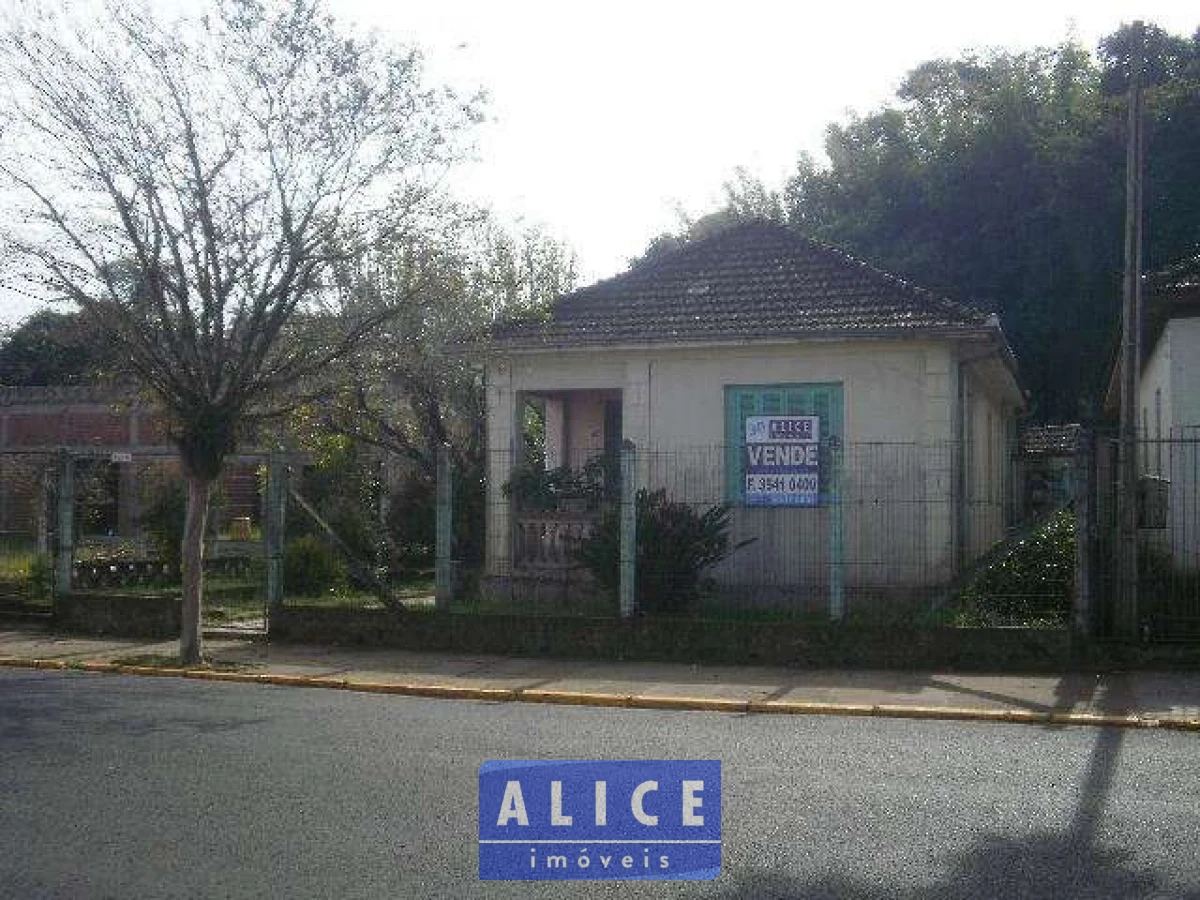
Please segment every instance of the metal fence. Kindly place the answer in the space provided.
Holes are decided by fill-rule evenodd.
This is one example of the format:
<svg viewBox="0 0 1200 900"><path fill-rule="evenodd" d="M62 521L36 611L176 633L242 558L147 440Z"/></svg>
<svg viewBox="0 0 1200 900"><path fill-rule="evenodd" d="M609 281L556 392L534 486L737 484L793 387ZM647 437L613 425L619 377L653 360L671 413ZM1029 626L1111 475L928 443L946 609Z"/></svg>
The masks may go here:
<svg viewBox="0 0 1200 900"><path fill-rule="evenodd" d="M989 452L956 444L821 442L797 459L771 460L756 468L744 446L628 447L621 453L573 454L566 465L549 470L535 455L490 452L486 467L485 552L480 559L453 558L457 584L449 602L467 608L610 615L632 612L713 617L944 620L971 614L960 602L964 590L990 625L1035 618L1047 624L1064 624L1069 616L1074 586L1074 545L1056 548L1065 564L1039 578L1001 578L987 572L1006 561L1022 539L1032 541L1021 485L1015 475L1015 448ZM622 572L633 570L633 587L623 586Z"/></svg>
<svg viewBox="0 0 1200 900"><path fill-rule="evenodd" d="M0 452L0 609L18 612L47 613L52 600L52 576L50 563L51 533L54 507L53 498L56 486L56 470L53 454L32 452Z"/></svg>
<svg viewBox="0 0 1200 900"><path fill-rule="evenodd" d="M1087 550L1094 573L1095 631L1102 635L1117 635L1116 612L1124 601L1135 605L1131 617L1139 624L1141 640L1200 640L1200 434L1190 428L1161 439L1139 439L1134 444L1139 476L1136 487L1137 521L1136 579L1130 579L1120 568L1122 542L1129 539L1121 533L1117 510L1119 444L1115 438L1103 434L1094 438L1094 527ZM1137 583L1133 598L1122 598L1122 581Z"/></svg>
<svg viewBox="0 0 1200 900"><path fill-rule="evenodd" d="M327 470L298 455L286 460L253 453L235 460L216 495L208 553L208 624L266 623L272 602L298 606L373 607L613 616L646 614L757 619L859 619L931 623L1066 625L1074 614L1090 611L1081 626L1107 633L1116 589L1115 442L1101 436L1064 463L1061 491L1024 477L1017 448L952 444L817 442L804 456L755 467L744 446L652 447L562 454L549 469L535 450L491 452L478 464L456 468L444 454L435 478L411 470L398 488L375 459L352 471ZM179 578L154 535L153 516L173 514L165 500L178 491L178 470L171 455L95 453L0 452L0 606L48 597L47 580L85 590L175 591ZM1139 443L1143 521L1139 531L1140 613L1147 638L1200 637L1200 443L1193 435Z"/></svg>
<svg viewBox="0 0 1200 900"><path fill-rule="evenodd" d="M176 595L180 589L179 550L185 505L183 484L177 460L169 449L0 449L0 608L8 613L49 613L55 594L68 591ZM210 625L241 624L252 630L266 629L264 540L263 536L265 455L245 454L232 458L212 497L206 541L206 622Z"/></svg>

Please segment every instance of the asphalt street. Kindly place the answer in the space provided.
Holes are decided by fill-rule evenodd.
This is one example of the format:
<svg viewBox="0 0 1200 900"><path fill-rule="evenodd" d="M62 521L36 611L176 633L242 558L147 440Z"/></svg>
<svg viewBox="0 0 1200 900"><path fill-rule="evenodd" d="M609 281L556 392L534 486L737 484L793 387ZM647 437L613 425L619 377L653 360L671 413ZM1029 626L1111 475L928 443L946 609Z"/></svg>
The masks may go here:
<svg viewBox="0 0 1200 900"><path fill-rule="evenodd" d="M1188 733L812 716L760 716L431 700L308 689L92 674L0 670L0 894L4 897L320 897L325 898L670 896L815 898L1200 897L1200 737ZM698 758L723 760L723 873L713 882L595 883L482 883L477 880L477 772L484 760L514 758Z"/></svg>

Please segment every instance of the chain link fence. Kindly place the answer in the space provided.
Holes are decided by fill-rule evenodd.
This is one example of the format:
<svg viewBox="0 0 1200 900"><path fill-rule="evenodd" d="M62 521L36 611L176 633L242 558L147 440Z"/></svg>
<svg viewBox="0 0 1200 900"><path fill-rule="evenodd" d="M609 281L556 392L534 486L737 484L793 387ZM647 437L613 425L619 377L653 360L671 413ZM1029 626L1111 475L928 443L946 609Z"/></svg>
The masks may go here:
<svg viewBox="0 0 1200 900"><path fill-rule="evenodd" d="M490 452L486 466L485 553L474 561L459 553L447 563L456 575L445 601L455 609L611 616L634 614L771 620L818 619L1063 626L1069 621L1075 590L1075 530L1070 498L1035 509L1014 465L1018 448L991 454L960 444L848 443L828 439L777 458L757 459L743 445L655 448L569 456L554 468L530 453Z"/></svg>
<svg viewBox="0 0 1200 900"><path fill-rule="evenodd" d="M1136 487L1137 520L1136 593L1131 600L1142 640L1200 642L1200 429L1180 429L1163 439L1138 439L1134 445L1139 475ZM1099 435L1093 440L1094 524L1087 549L1095 575L1095 630L1103 636L1117 633L1115 613L1122 603L1122 582L1128 580L1121 570L1119 549L1128 537L1121 532L1117 511L1119 441L1109 435Z"/></svg>
<svg viewBox="0 0 1200 900"><path fill-rule="evenodd" d="M6 450L0 453L0 604L8 613L50 613L56 594L68 593L177 598L181 590L180 547L185 509L185 491L177 460L170 452L74 449L40 451ZM266 629L263 536L265 455L247 454L233 458L212 492L205 549L205 622L207 626L234 625L251 630Z"/></svg>

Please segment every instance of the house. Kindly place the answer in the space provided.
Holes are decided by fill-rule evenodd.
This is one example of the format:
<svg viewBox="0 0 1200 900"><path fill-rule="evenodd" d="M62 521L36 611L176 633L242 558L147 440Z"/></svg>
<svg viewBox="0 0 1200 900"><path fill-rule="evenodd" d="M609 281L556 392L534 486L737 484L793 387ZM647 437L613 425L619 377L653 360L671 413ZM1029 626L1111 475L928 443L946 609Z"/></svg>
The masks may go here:
<svg viewBox="0 0 1200 900"><path fill-rule="evenodd" d="M177 455L159 411L138 401L136 392L128 388L86 385L0 387L0 537L20 544L32 542L44 551L52 524L50 497L57 472L57 453L67 449L75 459L76 526L82 539L99 542L141 537L141 513L165 484L177 478ZM260 503L258 479L254 465L232 460L221 480L218 527L225 528L235 519L258 520Z"/></svg>
<svg viewBox="0 0 1200 900"><path fill-rule="evenodd" d="M531 406L542 414L546 466L582 465L589 457L633 443L637 488L665 489L671 498L701 507L729 501L735 541L752 540L710 572L724 601L844 613L857 607L925 598L1003 536L1012 505L1010 465L1016 418L1025 406L1014 359L997 318L925 291L849 255L764 221L739 224L561 298L545 320L497 325L486 363L489 456L487 576L494 590L514 589L530 556L530 514L503 490L525 453L524 425ZM558 510L533 525L535 550L565 533L571 510Z"/></svg>
<svg viewBox="0 0 1200 900"><path fill-rule="evenodd" d="M1146 315L1142 355L1143 365L1138 391L1139 466L1144 487L1153 507L1156 494L1161 515L1142 515L1142 526L1150 525L1177 566L1193 570L1200 566L1200 455L1196 450L1200 446L1200 255L1155 274L1147 280Z"/></svg>

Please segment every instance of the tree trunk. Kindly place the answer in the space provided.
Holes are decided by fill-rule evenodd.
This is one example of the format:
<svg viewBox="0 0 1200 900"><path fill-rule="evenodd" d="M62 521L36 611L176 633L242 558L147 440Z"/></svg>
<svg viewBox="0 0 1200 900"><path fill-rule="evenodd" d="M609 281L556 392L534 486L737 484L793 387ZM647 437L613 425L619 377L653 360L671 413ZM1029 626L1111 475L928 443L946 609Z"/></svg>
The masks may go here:
<svg viewBox="0 0 1200 900"><path fill-rule="evenodd" d="M180 661L182 665L199 665L202 661L201 605L203 590L203 560L204 542L212 480L199 475L187 475L187 509L181 551L182 597L182 627L180 641Z"/></svg>

